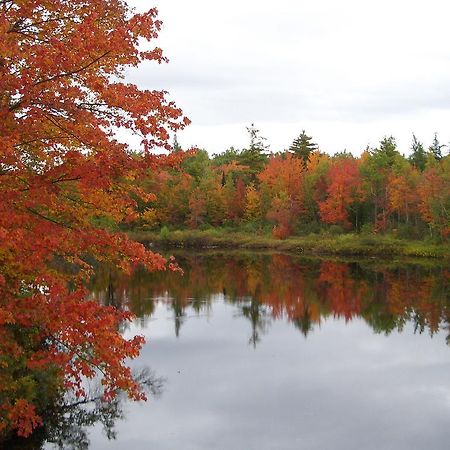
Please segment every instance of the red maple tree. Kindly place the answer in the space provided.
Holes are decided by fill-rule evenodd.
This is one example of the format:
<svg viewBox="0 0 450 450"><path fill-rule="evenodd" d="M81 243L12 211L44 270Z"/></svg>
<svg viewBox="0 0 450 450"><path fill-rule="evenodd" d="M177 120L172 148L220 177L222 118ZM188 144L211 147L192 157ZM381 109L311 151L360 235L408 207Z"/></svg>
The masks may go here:
<svg viewBox="0 0 450 450"><path fill-rule="evenodd" d="M350 228L351 224L349 220L349 209L350 205L363 199L362 186L362 181L359 169L359 165L358 161L352 158L342 158L332 165L328 173L328 180L327 197L324 201L319 202L320 216L323 222L334 224L340 224L346 228Z"/></svg>
<svg viewBox="0 0 450 450"><path fill-rule="evenodd" d="M86 255L129 271L137 263L151 270L161 270L172 264L117 231L116 223L135 218L135 201L140 197L148 200L152 197L135 187L134 181L147 171L172 162L171 157L152 154L154 147L168 149L169 131L181 128L189 122L174 104L166 99L166 92L143 90L124 81L124 70L147 60L165 62L161 49L142 50L141 41L151 41L156 37L161 24L156 18L156 9L138 15L121 0L3 0L0 4L0 364L0 435L15 429L19 435L28 435L41 422L36 405L36 380L41 372L54 371L64 387L74 389L78 395L83 395L81 379L101 373L106 397L112 397L118 389L126 390L132 398L139 399L144 397L123 360L137 356L143 340L140 336L126 341L117 330L118 322L131 319L129 314L87 300L83 282L92 274L92 266L86 262ZM140 137L141 148L137 152L115 139L117 128ZM67 262L78 270L59 270Z"/></svg>

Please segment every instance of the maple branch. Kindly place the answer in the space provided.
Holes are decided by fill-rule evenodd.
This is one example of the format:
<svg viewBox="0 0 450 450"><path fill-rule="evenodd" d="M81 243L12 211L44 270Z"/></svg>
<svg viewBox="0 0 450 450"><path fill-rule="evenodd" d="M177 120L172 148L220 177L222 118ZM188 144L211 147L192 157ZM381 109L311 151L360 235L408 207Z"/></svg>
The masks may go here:
<svg viewBox="0 0 450 450"><path fill-rule="evenodd" d="M69 136L60 135L57 135L53 136L35 138L27 141L24 141L14 145L15 148L18 148L22 146L31 144L35 142L40 142L44 143L45 141L50 140L50 141L58 139L62 140L65 139L69 139Z"/></svg>
<svg viewBox="0 0 450 450"><path fill-rule="evenodd" d="M30 189L30 185L28 181L25 179L19 176L16 176L17 179L27 186L28 186L27 188L20 190L21 192L26 191L28 191Z"/></svg>
<svg viewBox="0 0 450 450"><path fill-rule="evenodd" d="M76 74L81 72L87 69L106 56L112 51L110 49L87 64L77 69L68 72L64 72L42 80L36 82L31 85L35 87L41 84L53 81L59 78L69 77ZM22 99L10 106L9 109L10 112L14 111L19 108L23 103L23 97ZM17 32L15 33L24 34L25 36L29 36L25 33Z"/></svg>
<svg viewBox="0 0 450 450"><path fill-rule="evenodd" d="M64 342L58 338L51 334L50 339L52 340L64 347L70 352L72 353L86 363L100 371L101 374L106 377L106 373L101 367L84 356L79 352L71 348L70 345Z"/></svg>
<svg viewBox="0 0 450 450"><path fill-rule="evenodd" d="M13 2L11 1L8 3L10 3L8 7L5 5L9 2L5 1L7 0L3 0L3 4L4 10L5 12L9 12L9 11L12 7L13 6Z"/></svg>
<svg viewBox="0 0 450 450"><path fill-rule="evenodd" d="M48 19L35 22L31 22L21 29L26 29L35 26L37 26L54 22L69 20L75 19L79 18L76 16L59 16L57 17Z"/></svg>
<svg viewBox="0 0 450 450"><path fill-rule="evenodd" d="M108 211L100 208L95 203L79 198L78 199L70 196L66 194L64 197L65 198L71 201L76 204L87 205L95 207L97 212L100 212L106 214L108 213Z"/></svg>
<svg viewBox="0 0 450 450"><path fill-rule="evenodd" d="M9 33L18 32L18 31L20 27L25 21L26 19L22 17L23 18L18 19L13 25L12 23L9 29L8 29L6 33L8 34ZM5 7L5 3L4 1L4 5Z"/></svg>
<svg viewBox="0 0 450 450"><path fill-rule="evenodd" d="M82 177L80 176L76 177L70 178L61 178L61 177L51 181L52 184L57 184L55 183L63 182L78 181L82 179Z"/></svg>
<svg viewBox="0 0 450 450"><path fill-rule="evenodd" d="M10 30L6 33L13 33L21 35L27 37L25 38L30 38L34 40L35 41L42 43L49 43L49 40L40 38L32 34L28 33L26 33L20 30L16 30L12 29L13 30Z"/></svg>
<svg viewBox="0 0 450 450"><path fill-rule="evenodd" d="M43 219L51 222L64 228L69 228L67 229L75 230L75 228L65 223L60 222L55 219L52 218L44 215L34 209L30 207L25 207L26 210L35 215Z"/></svg>
<svg viewBox="0 0 450 450"><path fill-rule="evenodd" d="M115 118L121 118L124 116L117 112L115 113L111 111L104 109L103 110L96 107L112 108L126 112L129 112L125 108L118 106L112 106L106 104L96 103L98 104L92 103L81 103L77 105L77 108L82 110L87 111L108 117Z"/></svg>
<svg viewBox="0 0 450 450"><path fill-rule="evenodd" d="M46 79L41 80L34 83L33 86L37 86L43 83L49 82L59 78L61 78L73 75L83 71L87 69L106 56L110 53L111 53L111 50L108 50L87 64L78 69L75 69L71 71L62 73L57 75L55 75Z"/></svg>
<svg viewBox="0 0 450 450"><path fill-rule="evenodd" d="M85 146L88 147L93 147L95 146L86 143L79 137L76 135L71 131L64 127L56 120L50 116L44 113L43 112L44 117L45 117L62 131L63 131L70 135L75 139Z"/></svg>
<svg viewBox="0 0 450 450"><path fill-rule="evenodd" d="M65 182L78 181L82 179L82 178L83 177L79 176L78 177L70 178L60 178L53 180L50 181L51 184L55 184ZM26 185L27 185L27 187L22 189L19 189L20 192L27 192L31 190L30 183L26 180L20 177L17 177L20 181ZM0 172L0 175L6 175L9 173L5 172ZM72 200L72 199L66 196L64 197L68 198ZM96 205L90 204L94 206Z"/></svg>
<svg viewBox="0 0 450 450"><path fill-rule="evenodd" d="M138 48L141 40L150 42L159 28L159 23L153 21L154 12L137 14L123 0L0 0L0 27L6 39L0 45L7 53L0 56L0 71L4 76L0 82L1 132L5 147L0 159L0 257L4 274L0 274L1 305L8 305L4 323L11 316L21 333L3 333L0 343L2 349L10 349L11 368L20 371L19 378L0 382L0 434L27 436L39 425L40 399L28 398L20 387L34 369L31 363L52 363L60 376L54 379L61 391L72 386L77 395L83 386L83 374L102 377L109 397L120 388L136 400L144 398L126 364L128 359L136 357L143 339L124 339L116 325L131 315L100 305L85 305L86 289L72 296L71 286L81 287L93 269L81 260L86 253L120 267L140 262L151 268L163 269L162 257L149 252L92 218L108 214L114 223L121 219L135 202L117 186L131 170L125 182L134 183L135 174L160 166L157 157L132 159L126 145L114 140L114 125L154 132L158 139L165 142L170 138L160 130L178 123L181 112L165 100L165 93L152 97L146 91L115 82L115 76L122 77L125 69L152 57ZM41 297L43 284L51 289L43 302L20 301L31 288ZM82 269L73 273L55 265L61 256ZM34 330L43 330L45 341L34 339ZM41 356L47 349L49 360L42 360ZM86 391L87 400L94 395ZM59 307L64 302L64 315ZM162 60L157 52L154 59Z"/></svg>

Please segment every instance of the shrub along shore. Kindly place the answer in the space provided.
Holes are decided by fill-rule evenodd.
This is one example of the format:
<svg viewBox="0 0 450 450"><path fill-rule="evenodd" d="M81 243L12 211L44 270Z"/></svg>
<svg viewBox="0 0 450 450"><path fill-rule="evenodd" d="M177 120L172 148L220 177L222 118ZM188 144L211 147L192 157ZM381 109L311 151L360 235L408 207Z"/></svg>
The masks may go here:
<svg viewBox="0 0 450 450"><path fill-rule="evenodd" d="M178 230L170 231L164 226L160 232L150 231L134 231L128 233L130 238L157 248L199 248L261 249L274 250L286 252L302 253L306 255L333 255L367 257L423 257L445 259L450 259L450 246L446 243L439 244L401 239L387 235L362 234L348 233L335 236L324 234L312 234L305 236L292 236L282 240L275 238L268 233L252 233L222 228L215 228L204 230Z"/></svg>

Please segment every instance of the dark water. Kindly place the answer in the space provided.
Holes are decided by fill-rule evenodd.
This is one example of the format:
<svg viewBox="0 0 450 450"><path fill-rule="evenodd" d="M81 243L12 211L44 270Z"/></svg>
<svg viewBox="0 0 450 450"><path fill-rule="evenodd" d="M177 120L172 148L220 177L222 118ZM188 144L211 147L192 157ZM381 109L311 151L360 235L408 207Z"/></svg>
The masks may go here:
<svg viewBox="0 0 450 450"><path fill-rule="evenodd" d="M176 256L186 274L137 274L128 278L100 270L94 282L93 293L101 301L132 310L138 318L122 332L127 336L144 334L147 342L138 361L133 362L134 367L148 366L159 379L161 394L145 403L121 402L116 415L104 427L95 419L85 428L91 449L209 450L213 449L272 450L381 449L448 449L450 445L450 351L449 344L450 301L448 297L449 272L441 267L399 266L373 262L347 263L332 261L307 260L289 256L233 253L209 254L184 253ZM116 433L116 440L108 440L104 431ZM74 447L82 440L76 437Z"/></svg>

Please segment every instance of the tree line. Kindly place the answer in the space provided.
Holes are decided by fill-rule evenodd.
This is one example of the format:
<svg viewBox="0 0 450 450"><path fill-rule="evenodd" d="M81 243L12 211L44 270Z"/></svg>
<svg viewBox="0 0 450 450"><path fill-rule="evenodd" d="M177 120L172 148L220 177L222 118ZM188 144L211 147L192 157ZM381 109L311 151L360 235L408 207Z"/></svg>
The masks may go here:
<svg viewBox="0 0 450 450"><path fill-rule="evenodd" d="M400 153L393 137L384 137L376 148L366 148L358 158L345 151L331 156L321 151L304 130L284 152L269 153L265 140L253 125L247 129L249 133L249 145L243 149L231 148L220 154L211 155L205 150L183 151L175 137L174 150L182 160L178 168L165 167L148 173L141 187L155 194L151 201L139 203L140 215L131 225L136 228L155 230L163 226L201 228L224 226L237 226L249 231L270 230L275 237L282 239L292 235L329 231L333 233L356 232L390 233L405 238L447 239L450 229L449 221L450 201L450 160L446 146L440 144L437 135L428 149L413 135L410 155L406 157Z"/></svg>

